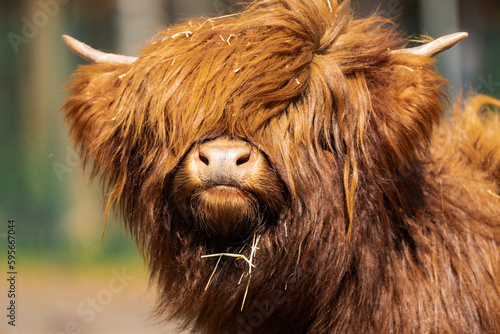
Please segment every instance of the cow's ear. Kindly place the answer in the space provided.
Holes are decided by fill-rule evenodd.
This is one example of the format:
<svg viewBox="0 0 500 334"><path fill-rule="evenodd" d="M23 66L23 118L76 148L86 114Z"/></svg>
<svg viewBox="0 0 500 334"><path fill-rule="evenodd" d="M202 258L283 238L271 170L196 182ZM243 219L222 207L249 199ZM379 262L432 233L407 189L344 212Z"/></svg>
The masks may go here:
<svg viewBox="0 0 500 334"><path fill-rule="evenodd" d="M377 75L376 83L370 89L372 95L373 105L372 121L376 127L381 146L379 149L387 160L385 168L399 168L401 163L405 164L411 161L415 152L419 150L429 139L433 128L442 117L446 100L446 90L447 82L434 71L434 62L432 58L417 56L406 55L402 56L391 65L387 67L384 74Z"/></svg>
<svg viewBox="0 0 500 334"><path fill-rule="evenodd" d="M116 122L116 112L113 108L121 82L121 76L126 72L133 62L133 58L109 54L96 50L85 44L65 35L63 39L70 49L93 64L81 66L74 75L68 87L68 94L62 109L64 111L66 120L69 124L74 143L79 147L80 154L84 164L93 159L94 165L93 173L101 172L105 178L110 179L116 178L114 166L117 156L118 134Z"/></svg>
<svg viewBox="0 0 500 334"><path fill-rule="evenodd" d="M117 136L116 113L113 108L118 90L121 84L120 76L123 72L122 65L93 64L80 67L73 76L68 88L68 94L62 109L65 114L65 118L70 127L70 132L74 142L80 149L81 158L86 162L93 158L95 167L99 170L109 164L109 155Z"/></svg>
<svg viewBox="0 0 500 334"><path fill-rule="evenodd" d="M442 37L432 42L413 48L396 50L392 51L387 65L373 72L370 90L373 101L373 112L372 119L375 125L382 147L378 148L385 152L384 159L385 168L399 168L403 165L411 164L415 153L429 140L434 125L442 118L447 96L446 90L448 82L436 73L434 56L448 49L466 37L468 33L457 33Z"/></svg>
<svg viewBox="0 0 500 334"><path fill-rule="evenodd" d="M116 122L117 112L114 106L120 95L120 88L123 84L122 78L130 69L137 58L107 53L95 49L65 34L62 39L75 53L92 63L80 67L73 76L68 88L68 95L62 109L70 126L70 130L75 143L79 148L84 162L94 159L94 172L100 171L106 176L113 179L114 164L113 160L119 159L120 134L118 122Z"/></svg>

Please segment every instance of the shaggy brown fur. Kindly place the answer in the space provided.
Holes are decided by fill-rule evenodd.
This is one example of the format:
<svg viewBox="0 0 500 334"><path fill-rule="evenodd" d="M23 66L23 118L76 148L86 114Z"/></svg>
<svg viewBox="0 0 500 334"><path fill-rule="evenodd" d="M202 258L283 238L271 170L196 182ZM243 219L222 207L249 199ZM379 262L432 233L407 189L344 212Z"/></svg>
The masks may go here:
<svg viewBox="0 0 500 334"><path fill-rule="evenodd" d="M481 96L474 98L449 122L442 120L446 82L433 71L434 60L429 57L389 52L407 44L390 21L377 16L354 19L347 3L339 4L332 0L260 0L240 14L212 19L193 20L167 29L146 46L135 63L122 65L96 64L81 67L74 76L64 108L74 138L86 162L93 160L94 174L101 174L109 195L109 207L119 206L128 227L145 257L160 292L158 315L181 319L188 328L205 333L500 333L500 121L498 115L483 108L488 104L500 106L500 101ZM219 138L244 139L262 159L250 177L236 182L235 199L228 192L202 200L204 206L197 207L194 192L203 192L202 183L186 166L186 159L203 144ZM240 253L253 262L253 268L243 259L225 256L202 258L203 254Z"/></svg>

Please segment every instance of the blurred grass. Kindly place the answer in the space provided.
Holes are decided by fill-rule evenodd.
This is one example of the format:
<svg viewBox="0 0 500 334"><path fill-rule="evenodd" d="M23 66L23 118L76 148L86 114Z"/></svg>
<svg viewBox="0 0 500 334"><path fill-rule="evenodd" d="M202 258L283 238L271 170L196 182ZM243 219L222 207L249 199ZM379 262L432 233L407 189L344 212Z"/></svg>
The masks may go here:
<svg viewBox="0 0 500 334"><path fill-rule="evenodd" d="M135 244L122 231L117 228L117 232L106 231L103 239L98 235L94 235L91 240L84 242L76 236L72 236L56 245L48 245L44 248L42 244L37 245L29 244L24 244L21 239L17 244L17 257L19 270L37 271L49 266L53 269L57 267L63 268L67 271L85 271L89 269L97 270L101 269L105 270L112 266L143 266L143 260ZM44 251L39 251L41 246Z"/></svg>

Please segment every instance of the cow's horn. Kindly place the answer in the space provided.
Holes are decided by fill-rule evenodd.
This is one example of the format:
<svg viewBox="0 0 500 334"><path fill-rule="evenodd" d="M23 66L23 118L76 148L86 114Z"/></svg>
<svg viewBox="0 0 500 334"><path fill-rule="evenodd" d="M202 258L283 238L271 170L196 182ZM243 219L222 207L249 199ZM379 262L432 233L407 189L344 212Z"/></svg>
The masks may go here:
<svg viewBox="0 0 500 334"><path fill-rule="evenodd" d="M136 61L138 57L133 57L108 53L103 52L95 49L84 43L79 41L72 37L67 35L63 35L62 38L71 50L83 58L91 62L96 63L123 64L130 64Z"/></svg>
<svg viewBox="0 0 500 334"><path fill-rule="evenodd" d="M468 37L468 33L464 32L458 32L441 37L429 43L421 45L416 47L404 49L393 50L392 53L395 54L402 53L406 53L427 56L433 57L437 55L442 52L447 50L465 38Z"/></svg>

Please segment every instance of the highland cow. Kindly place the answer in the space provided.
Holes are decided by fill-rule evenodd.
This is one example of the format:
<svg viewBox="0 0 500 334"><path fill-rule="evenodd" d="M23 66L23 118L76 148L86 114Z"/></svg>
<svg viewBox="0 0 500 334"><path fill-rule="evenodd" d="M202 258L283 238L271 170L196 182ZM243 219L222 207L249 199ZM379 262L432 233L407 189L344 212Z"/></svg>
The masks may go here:
<svg viewBox="0 0 500 334"><path fill-rule="evenodd" d="M240 13L217 18L190 20L159 33L137 58L103 53L66 36L67 43L79 54L94 63L77 69L63 107L73 138L86 162L93 161L93 175L101 175L109 198L107 214L116 207L145 258L160 294L156 314L163 319L181 319L185 329L206 333L500 333L500 122L498 113L486 107L500 106L497 100L480 95L456 106L453 120L445 120L446 81L434 72L434 56L466 37L465 33L454 34L411 48L393 22L375 15L359 19L352 14L349 2L337 3L332 0L258 0Z"/></svg>

